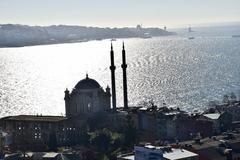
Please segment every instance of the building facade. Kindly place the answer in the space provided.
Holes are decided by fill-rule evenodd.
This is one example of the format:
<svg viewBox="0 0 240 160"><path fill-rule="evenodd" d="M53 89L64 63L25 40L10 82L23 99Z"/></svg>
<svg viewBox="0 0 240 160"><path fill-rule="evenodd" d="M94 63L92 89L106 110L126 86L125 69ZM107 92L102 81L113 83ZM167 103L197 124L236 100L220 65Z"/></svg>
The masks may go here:
<svg viewBox="0 0 240 160"><path fill-rule="evenodd" d="M101 111L106 111L111 109L110 104L110 98L111 96L109 87L108 86L104 92L103 88L99 85L99 83L93 79L89 78L86 74L86 78L78 82L75 87L72 91L71 94L66 88L65 95L65 99L64 97L65 103L66 117L69 117L76 116L83 113L95 113Z"/></svg>

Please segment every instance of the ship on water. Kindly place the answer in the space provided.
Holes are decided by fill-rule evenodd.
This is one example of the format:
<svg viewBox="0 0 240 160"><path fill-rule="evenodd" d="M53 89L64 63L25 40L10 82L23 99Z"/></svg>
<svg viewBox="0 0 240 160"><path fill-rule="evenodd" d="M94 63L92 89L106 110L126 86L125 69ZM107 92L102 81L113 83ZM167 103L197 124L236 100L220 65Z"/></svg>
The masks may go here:
<svg viewBox="0 0 240 160"><path fill-rule="evenodd" d="M232 35L233 38L240 38L240 35Z"/></svg>
<svg viewBox="0 0 240 160"><path fill-rule="evenodd" d="M194 37L190 37L188 38L189 40L196 39Z"/></svg>
<svg viewBox="0 0 240 160"><path fill-rule="evenodd" d="M188 32L193 32L192 28L190 26L188 29Z"/></svg>
<svg viewBox="0 0 240 160"><path fill-rule="evenodd" d="M189 35L191 36L187 38L190 40L194 39L196 38L192 36L192 34ZM189 33L193 32L192 28L190 27L189 26L188 31Z"/></svg>

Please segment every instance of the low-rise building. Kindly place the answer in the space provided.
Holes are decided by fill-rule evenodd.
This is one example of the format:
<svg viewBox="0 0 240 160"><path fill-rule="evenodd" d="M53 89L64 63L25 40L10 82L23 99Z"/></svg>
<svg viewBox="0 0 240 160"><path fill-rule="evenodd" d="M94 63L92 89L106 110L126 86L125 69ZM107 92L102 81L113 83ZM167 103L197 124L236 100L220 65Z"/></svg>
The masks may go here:
<svg viewBox="0 0 240 160"><path fill-rule="evenodd" d="M73 153L66 153L48 152L25 152L24 154L20 152L16 152L18 153L7 154L5 155L4 160L83 160L83 159L80 155Z"/></svg>
<svg viewBox="0 0 240 160"><path fill-rule="evenodd" d="M227 103L219 104L214 106L217 111L221 113L224 112L226 112L230 114L231 115L232 121L240 121L240 101L233 101L235 102Z"/></svg>
<svg viewBox="0 0 240 160"><path fill-rule="evenodd" d="M23 149L28 150L26 149L37 150L44 150L46 149L48 144L51 140L51 138L56 138L56 144L59 139L57 138L62 136L59 131L63 129L61 128L63 121L67 119L65 117L57 116L44 116L38 115L40 116L26 115L21 115L17 116L11 116L2 118L0 122L1 122L1 126L4 131L9 134L11 141L10 147L17 150L18 149Z"/></svg>
<svg viewBox="0 0 240 160"><path fill-rule="evenodd" d="M212 124L212 130L214 134L219 134L221 132L220 127L220 121L221 123L220 119L221 115L220 113L207 113L209 114L205 114L201 115L200 119L201 119L212 122L213 126Z"/></svg>
<svg viewBox="0 0 240 160"><path fill-rule="evenodd" d="M185 149L179 148L174 148L170 146L158 146L146 145L144 146L135 146L134 149L134 154L130 155L123 155L118 157L119 160L160 160L198 160L198 154L192 152Z"/></svg>

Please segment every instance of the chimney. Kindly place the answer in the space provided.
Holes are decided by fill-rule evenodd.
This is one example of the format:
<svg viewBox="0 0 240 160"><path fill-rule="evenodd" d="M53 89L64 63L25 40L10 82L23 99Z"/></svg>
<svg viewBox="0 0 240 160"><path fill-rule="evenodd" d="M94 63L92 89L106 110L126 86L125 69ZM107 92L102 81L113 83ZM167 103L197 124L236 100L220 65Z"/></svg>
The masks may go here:
<svg viewBox="0 0 240 160"><path fill-rule="evenodd" d="M116 110L116 94L115 79L115 70L116 68L114 64L114 53L112 44L111 42L111 47L110 56L111 64L110 68L111 72L111 76L112 90L112 109L115 110Z"/></svg>
<svg viewBox="0 0 240 160"><path fill-rule="evenodd" d="M121 66L123 70L123 91L124 105L124 109L127 110L128 108L128 103L127 88L127 78L126 67L127 69L126 59L125 50L124 43L123 41L122 56L122 64Z"/></svg>

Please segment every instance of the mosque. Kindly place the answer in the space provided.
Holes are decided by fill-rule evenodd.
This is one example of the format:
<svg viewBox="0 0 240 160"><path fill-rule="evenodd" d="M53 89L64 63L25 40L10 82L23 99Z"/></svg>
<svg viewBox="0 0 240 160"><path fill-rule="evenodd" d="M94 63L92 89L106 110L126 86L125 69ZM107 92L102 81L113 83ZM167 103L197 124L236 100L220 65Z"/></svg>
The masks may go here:
<svg viewBox="0 0 240 160"><path fill-rule="evenodd" d="M107 86L106 90L103 89L96 80L89 78L87 74L85 79L82 80L77 83L75 87L71 93L66 88L65 95L65 99L64 97L65 103L66 117L69 117L76 116L82 113L93 113L101 111L106 111L111 109L110 103L110 99L111 95L110 92L110 88Z"/></svg>

